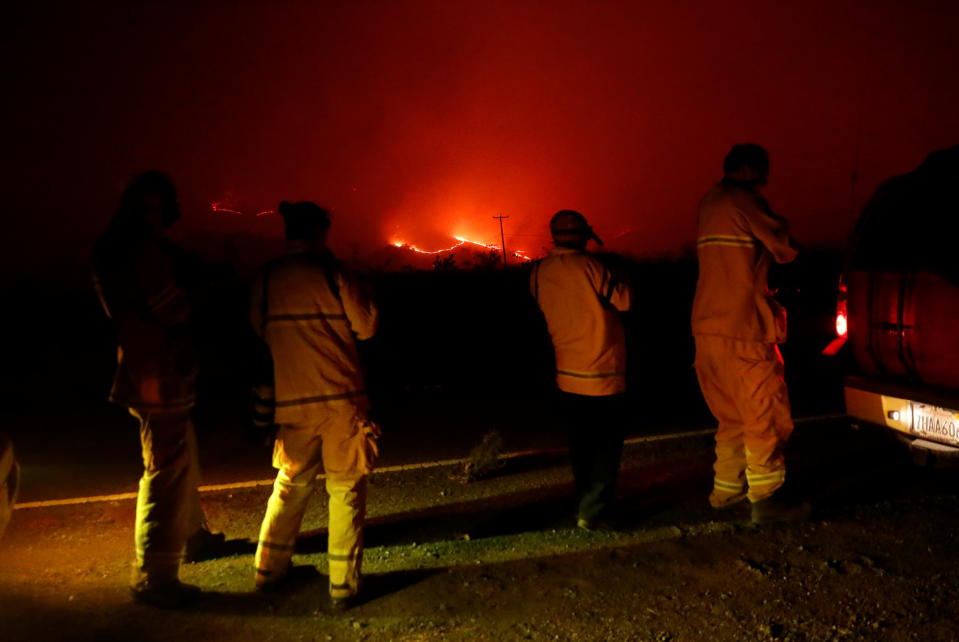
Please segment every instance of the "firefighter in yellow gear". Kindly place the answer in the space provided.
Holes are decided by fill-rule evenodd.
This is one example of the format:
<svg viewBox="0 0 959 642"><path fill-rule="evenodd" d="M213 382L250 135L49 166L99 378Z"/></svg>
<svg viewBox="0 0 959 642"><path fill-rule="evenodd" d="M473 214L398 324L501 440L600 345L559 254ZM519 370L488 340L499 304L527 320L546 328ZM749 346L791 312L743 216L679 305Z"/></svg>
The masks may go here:
<svg viewBox="0 0 959 642"><path fill-rule="evenodd" d="M269 346L273 361L275 393L275 421L279 426L272 459L278 473L262 524L255 558L256 586L267 591L288 577L295 540L319 471L324 470L329 501L329 539L328 544L329 592L334 604L348 604L358 593L360 585L367 483L377 452L378 429L368 418L369 405L356 341L372 338L378 326L378 312L354 277L337 262L325 245L330 222L327 212L310 202L282 203L278 209L285 222L288 245L284 257L267 264L251 288L251 323Z"/></svg>
<svg viewBox="0 0 959 642"><path fill-rule="evenodd" d="M175 188L169 176L153 170L133 178L108 229L96 242L93 260L94 282L104 308L116 331L118 344L118 363L109 400L125 407L139 421L144 470L138 488L135 534L136 557L130 588L135 601L165 607L175 607L190 599L199 590L178 581L178 571L190 541L223 540L222 534L209 533L197 490L199 471L194 430L189 412L195 400L196 352L190 332L191 307L178 274L178 259L183 252L164 237L165 231L180 217Z"/></svg>
<svg viewBox="0 0 959 642"><path fill-rule="evenodd" d="M769 166L767 152L756 144L735 145L724 160L724 178L704 196L699 205L697 250L699 270L691 320L696 349L695 368L704 398L718 423L713 489L709 499L714 508L724 508L746 499L752 503L753 522L794 521L808 517L809 505L790 503L775 494L785 481L784 447L793 429L788 395L783 375L783 362L777 345L786 339L786 313L768 288L768 275L771 264L791 262L798 255L784 219L774 213L757 189L766 184Z"/></svg>
<svg viewBox="0 0 959 642"><path fill-rule="evenodd" d="M552 217L550 227L555 246L545 258L533 268L530 280L531 291L544 315L555 352L557 386L561 392L570 426L570 448L575 485L578 527L589 529L610 521L609 510L614 496L624 437L623 399L626 388L626 357L625 330L619 314L630 309L633 296L631 286L586 250L589 239L601 243L583 215L573 210L562 210Z"/></svg>

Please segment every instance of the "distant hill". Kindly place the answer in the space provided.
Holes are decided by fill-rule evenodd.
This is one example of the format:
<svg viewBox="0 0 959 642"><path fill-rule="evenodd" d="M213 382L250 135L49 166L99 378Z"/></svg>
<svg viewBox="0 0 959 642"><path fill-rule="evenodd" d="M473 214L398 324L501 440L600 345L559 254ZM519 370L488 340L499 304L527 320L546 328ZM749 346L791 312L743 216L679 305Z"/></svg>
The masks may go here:
<svg viewBox="0 0 959 642"><path fill-rule="evenodd" d="M365 257L364 262L367 268L376 271L454 269L495 269L502 266L502 255L499 251L477 243L452 239L450 247L443 250L425 251L410 245L396 243L387 245ZM514 255L507 258L512 266L527 261L524 256Z"/></svg>

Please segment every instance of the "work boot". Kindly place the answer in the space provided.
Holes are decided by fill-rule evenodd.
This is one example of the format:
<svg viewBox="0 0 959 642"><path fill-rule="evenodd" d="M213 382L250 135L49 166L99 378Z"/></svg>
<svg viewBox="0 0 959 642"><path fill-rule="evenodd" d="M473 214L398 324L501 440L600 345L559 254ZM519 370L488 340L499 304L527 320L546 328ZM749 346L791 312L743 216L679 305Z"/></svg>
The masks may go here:
<svg viewBox="0 0 959 642"><path fill-rule="evenodd" d="M753 524L762 525L776 523L793 523L805 521L811 516L812 508L808 502L803 501L799 502L791 501L773 495L762 500L752 503L751 520Z"/></svg>
<svg viewBox="0 0 959 642"><path fill-rule="evenodd" d="M344 612L358 605L362 602L361 594L362 588L362 577L361 582L357 588L355 593L348 594L346 590L339 588L335 589L331 587L330 592L330 606L332 611L340 613Z"/></svg>
<svg viewBox="0 0 959 642"><path fill-rule="evenodd" d="M742 502L747 499L747 493L745 492L733 495L724 495L720 496L715 493L711 494L709 498L709 503L712 508L719 510L724 510L738 505Z"/></svg>
<svg viewBox="0 0 959 642"><path fill-rule="evenodd" d="M202 528L187 539L184 557L185 561L189 563L207 560L215 558L220 555L226 541L226 536L222 533L214 533L206 528Z"/></svg>
<svg viewBox="0 0 959 642"><path fill-rule="evenodd" d="M298 586L310 583L318 578L320 574L316 567L311 565L299 565L295 566L291 564L283 574L278 576L269 576L270 579L258 572L255 588L257 592L264 594L275 594L293 590Z"/></svg>
<svg viewBox="0 0 959 642"><path fill-rule="evenodd" d="M199 596L201 591L198 587L175 580L160 582L152 581L148 578L130 587L130 592L133 600L137 603L163 609L174 609L182 607L196 600Z"/></svg>
<svg viewBox="0 0 959 642"><path fill-rule="evenodd" d="M346 612L360 603L360 599L358 594L342 597L330 597L330 607L333 612L340 613Z"/></svg>

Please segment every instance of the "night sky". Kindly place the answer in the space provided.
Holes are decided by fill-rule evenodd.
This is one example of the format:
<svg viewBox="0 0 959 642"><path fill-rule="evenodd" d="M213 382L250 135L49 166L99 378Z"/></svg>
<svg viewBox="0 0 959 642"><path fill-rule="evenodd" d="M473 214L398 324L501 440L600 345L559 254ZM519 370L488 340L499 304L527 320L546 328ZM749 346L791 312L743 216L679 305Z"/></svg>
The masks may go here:
<svg viewBox="0 0 959 642"><path fill-rule="evenodd" d="M497 214L506 214L507 244L537 255L547 243L546 222L557 208L579 208L613 249L639 255L677 254L694 241L696 203L719 175L723 156L733 142L758 142L770 151L772 166L768 195L802 244L841 246L858 210L882 179L914 168L929 151L959 143L959 2L884 2L837 0L825 2L344 2L119 6L95 3L31 6L5 16L6 208L2 263L34 266L85 260L131 175L156 167L171 173L180 188L184 219L179 235L197 244L241 233L279 235L276 216L254 216L283 200L315 200L334 210L334 247L341 252L371 252L399 239L430 249L446 246L452 234L498 243ZM213 213L214 201L246 214ZM851 188L858 139L858 183Z"/></svg>

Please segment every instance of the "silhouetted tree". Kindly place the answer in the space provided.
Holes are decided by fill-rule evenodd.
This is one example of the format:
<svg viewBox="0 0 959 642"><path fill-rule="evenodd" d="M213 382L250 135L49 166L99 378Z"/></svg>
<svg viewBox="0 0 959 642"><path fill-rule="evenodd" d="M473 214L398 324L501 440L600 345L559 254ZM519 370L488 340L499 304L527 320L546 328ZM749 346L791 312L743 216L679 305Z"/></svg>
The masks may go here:
<svg viewBox="0 0 959 642"><path fill-rule="evenodd" d="M455 253L451 253L444 258L438 255L434 257L433 266L434 271L450 271L456 269Z"/></svg>
<svg viewBox="0 0 959 642"><path fill-rule="evenodd" d="M474 256L474 267L477 269L485 269L483 270L495 269L501 265L501 255L499 251L495 250L490 250L487 252L479 253Z"/></svg>

